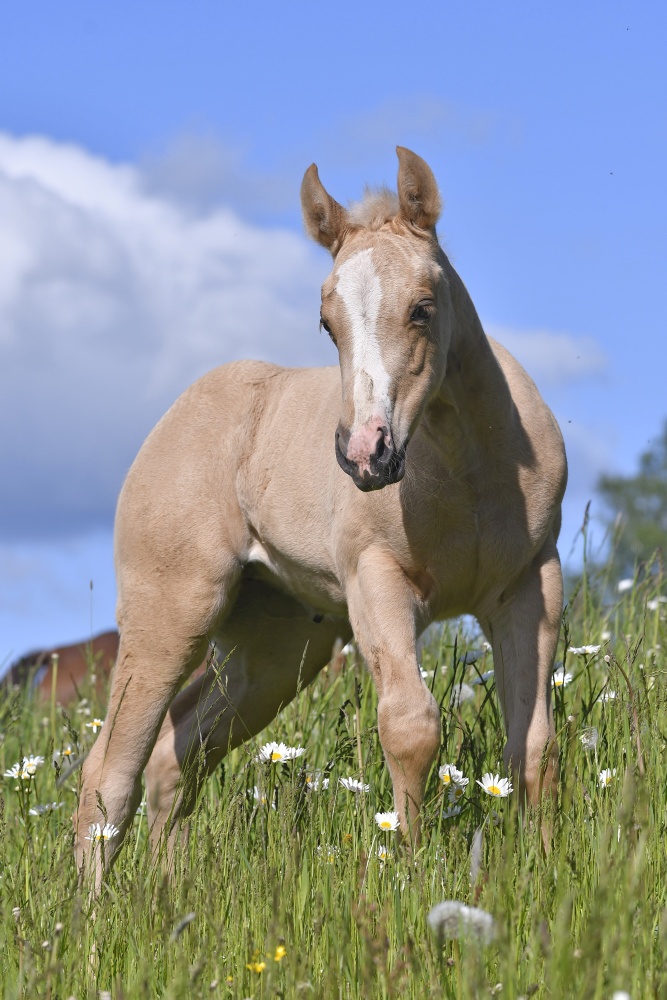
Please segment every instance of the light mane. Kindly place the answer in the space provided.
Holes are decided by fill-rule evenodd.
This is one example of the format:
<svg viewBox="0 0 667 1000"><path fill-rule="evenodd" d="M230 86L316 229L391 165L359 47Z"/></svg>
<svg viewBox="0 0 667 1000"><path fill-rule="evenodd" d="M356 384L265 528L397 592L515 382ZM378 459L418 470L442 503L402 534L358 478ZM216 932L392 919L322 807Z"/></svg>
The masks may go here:
<svg viewBox="0 0 667 1000"><path fill-rule="evenodd" d="M374 231L379 230L384 224L397 216L399 212L399 201L396 193L384 186L379 188L366 187L363 198L359 201L351 203L348 209L349 218L353 225L358 226Z"/></svg>

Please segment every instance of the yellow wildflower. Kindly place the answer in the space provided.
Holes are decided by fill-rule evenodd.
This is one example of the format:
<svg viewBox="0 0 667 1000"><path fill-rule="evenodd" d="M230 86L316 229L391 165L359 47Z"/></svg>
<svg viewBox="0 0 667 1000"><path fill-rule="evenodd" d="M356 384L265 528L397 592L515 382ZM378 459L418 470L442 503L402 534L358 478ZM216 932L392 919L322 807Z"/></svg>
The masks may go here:
<svg viewBox="0 0 667 1000"><path fill-rule="evenodd" d="M246 964L246 968L255 973L260 974L263 972L266 967L266 962L262 961L254 961Z"/></svg>

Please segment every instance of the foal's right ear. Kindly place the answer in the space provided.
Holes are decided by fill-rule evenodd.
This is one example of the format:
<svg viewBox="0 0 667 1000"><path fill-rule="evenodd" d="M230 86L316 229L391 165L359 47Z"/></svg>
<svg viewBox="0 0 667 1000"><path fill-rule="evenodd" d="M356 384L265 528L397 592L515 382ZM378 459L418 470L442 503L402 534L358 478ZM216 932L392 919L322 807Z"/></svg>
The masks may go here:
<svg viewBox="0 0 667 1000"><path fill-rule="evenodd" d="M308 234L317 242L329 250L335 258L340 247L344 233L347 227L347 212L325 190L319 178L317 166L313 163L305 173L301 188L301 200L304 223Z"/></svg>

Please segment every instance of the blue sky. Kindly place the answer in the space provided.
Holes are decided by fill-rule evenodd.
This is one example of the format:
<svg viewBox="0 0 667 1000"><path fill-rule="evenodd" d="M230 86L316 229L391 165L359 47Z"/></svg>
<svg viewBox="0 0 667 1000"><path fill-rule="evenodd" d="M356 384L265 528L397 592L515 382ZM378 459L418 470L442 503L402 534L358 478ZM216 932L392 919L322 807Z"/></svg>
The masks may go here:
<svg viewBox="0 0 667 1000"><path fill-rule="evenodd" d="M297 193L304 169L314 160L329 191L342 202L359 196L364 184L395 181L395 144L408 145L431 163L445 199L440 238L471 292L485 326L515 352L533 375L563 427L572 469L560 552L566 557L600 471L630 471L665 418L665 287L667 235L664 182L667 171L666 7L657 3L467 4L322 4L117 3L105 5L63 0L55 6L3 5L0 14L0 458L0 662L35 646L77 639L114 623L111 530L116 493L143 437L179 392L203 371L233 357L258 356L293 364L332 363L331 345L318 332L319 283L328 271L328 256L302 235Z"/></svg>

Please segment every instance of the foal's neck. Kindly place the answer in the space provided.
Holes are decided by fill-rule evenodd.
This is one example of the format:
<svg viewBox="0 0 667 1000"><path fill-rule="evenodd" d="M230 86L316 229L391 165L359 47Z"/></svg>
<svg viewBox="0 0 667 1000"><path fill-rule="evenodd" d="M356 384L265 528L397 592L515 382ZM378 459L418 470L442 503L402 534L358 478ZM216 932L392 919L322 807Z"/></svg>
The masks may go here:
<svg viewBox="0 0 667 1000"><path fill-rule="evenodd" d="M476 440L484 450L489 439L489 429L503 424L509 428L514 404L507 382L483 329L473 302L462 280L443 253L440 261L449 283L452 308L452 332L445 377L436 398L429 407L425 416L447 451L458 446L468 447Z"/></svg>

